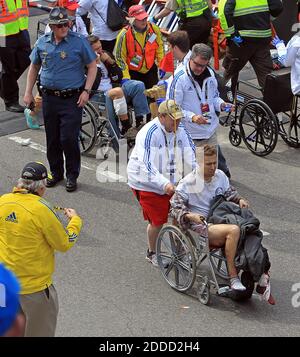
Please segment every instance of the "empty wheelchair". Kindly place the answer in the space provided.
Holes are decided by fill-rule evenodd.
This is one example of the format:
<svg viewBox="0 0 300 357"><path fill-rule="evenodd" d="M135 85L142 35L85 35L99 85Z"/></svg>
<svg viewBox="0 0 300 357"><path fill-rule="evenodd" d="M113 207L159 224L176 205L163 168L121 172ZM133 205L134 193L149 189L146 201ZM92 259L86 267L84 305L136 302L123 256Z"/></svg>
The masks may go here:
<svg viewBox="0 0 300 357"><path fill-rule="evenodd" d="M257 156L265 156L271 153L274 149L277 143L278 135L291 147L300 148L300 138L299 134L300 126L300 109L298 105L299 96L293 96L290 86L290 68L284 68L273 72L267 76L264 91L258 86L240 80L237 86L235 98L228 97L235 105L235 109L234 113L230 113L222 124L226 125L230 125L229 138L232 145L236 147L240 145L242 140L250 151ZM251 94L244 89L241 89L241 85L250 89Z"/></svg>
<svg viewBox="0 0 300 357"><path fill-rule="evenodd" d="M180 292L186 292L194 286L195 282L197 283L197 295L200 302L204 304L209 304L211 287L217 292L217 295L230 297L236 300L243 300L251 298L254 288L254 282L250 273L245 271L241 273L241 282L247 289L242 292L235 292L229 288L229 278L227 270L227 264L222 249L210 249L207 236L207 223L206 226L206 234L203 236L190 230L184 231L178 226L167 224L162 229L159 234L157 242L156 250L158 265L162 275L168 284L174 289ZM206 259L208 266L203 269L202 264ZM219 283L218 277L223 283Z"/></svg>

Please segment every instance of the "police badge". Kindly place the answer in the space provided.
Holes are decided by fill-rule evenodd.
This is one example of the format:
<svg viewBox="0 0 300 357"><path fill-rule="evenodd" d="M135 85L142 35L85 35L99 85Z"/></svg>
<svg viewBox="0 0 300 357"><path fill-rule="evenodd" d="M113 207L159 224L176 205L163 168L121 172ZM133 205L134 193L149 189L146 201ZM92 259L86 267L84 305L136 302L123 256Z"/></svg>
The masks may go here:
<svg viewBox="0 0 300 357"><path fill-rule="evenodd" d="M61 59L63 59L63 60L67 57L67 53L65 51L61 51L60 54Z"/></svg>

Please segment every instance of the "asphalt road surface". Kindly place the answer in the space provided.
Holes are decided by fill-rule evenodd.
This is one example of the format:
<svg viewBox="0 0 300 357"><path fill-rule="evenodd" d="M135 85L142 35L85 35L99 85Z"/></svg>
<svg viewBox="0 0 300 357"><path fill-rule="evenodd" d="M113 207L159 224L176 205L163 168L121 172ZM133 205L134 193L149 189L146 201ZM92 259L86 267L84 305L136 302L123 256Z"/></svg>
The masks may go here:
<svg viewBox="0 0 300 357"><path fill-rule="evenodd" d="M300 190L300 150L290 148L280 139L273 153L265 158L256 157L242 145L237 149L228 142L228 128L220 128L219 138L232 173L232 182L244 197L248 198L265 234L263 244L268 248L271 261L271 286L277 304L272 306L260 301L256 295L244 304L212 295L211 306L204 306L192 295L178 293L169 287L158 270L145 260L146 246L146 222L143 221L141 211L126 182L102 182L114 178L112 165L105 171L106 161L96 159L93 155L82 158L82 168L77 192L66 193L63 183L47 191L46 198L56 205L75 208L82 217L84 222L82 233L76 245L67 254L57 254L56 269L54 280L59 295L60 309L56 336L300 336L300 259L299 212ZM20 131L25 119L20 115L14 124L0 123L3 132L0 138L0 183L1 193L10 191L26 162L35 160L46 162L44 129ZM34 35L37 17L33 17L30 32ZM26 138L32 139L30 146L23 146L19 143ZM24 76L21 81L21 95L25 82ZM0 112L0 121L8 113Z"/></svg>

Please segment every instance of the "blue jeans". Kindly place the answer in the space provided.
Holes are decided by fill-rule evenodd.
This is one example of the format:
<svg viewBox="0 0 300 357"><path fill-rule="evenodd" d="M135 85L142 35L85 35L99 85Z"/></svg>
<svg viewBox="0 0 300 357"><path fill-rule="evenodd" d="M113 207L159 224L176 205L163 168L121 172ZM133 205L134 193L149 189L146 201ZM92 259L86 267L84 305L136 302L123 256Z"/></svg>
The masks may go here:
<svg viewBox="0 0 300 357"><path fill-rule="evenodd" d="M128 80L122 85L122 89L124 93L127 103L132 103L134 108L135 116L139 116L146 115L150 112L147 99L144 94L145 86L143 82L135 80ZM107 96L106 93L101 93L93 96L90 100L104 104L105 102L108 118L116 133L120 137L119 125L119 121L117 116L116 116L114 108L112 99Z"/></svg>
<svg viewBox="0 0 300 357"><path fill-rule="evenodd" d="M127 80L122 86L123 91L125 95L126 101L128 103L132 103L132 104L134 108L135 115L138 116L146 115L150 112L148 104L147 98L144 93L145 89L145 86L143 82L136 80Z"/></svg>

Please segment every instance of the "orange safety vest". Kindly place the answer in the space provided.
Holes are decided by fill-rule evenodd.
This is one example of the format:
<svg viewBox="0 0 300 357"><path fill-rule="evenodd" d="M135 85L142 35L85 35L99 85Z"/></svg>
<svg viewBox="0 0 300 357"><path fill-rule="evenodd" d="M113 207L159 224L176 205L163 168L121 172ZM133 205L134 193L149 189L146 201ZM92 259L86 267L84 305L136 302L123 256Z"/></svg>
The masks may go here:
<svg viewBox="0 0 300 357"><path fill-rule="evenodd" d="M145 42L143 48L135 38L131 27L127 28L126 36L127 58L127 63L129 70L139 71L145 61L147 69L150 70L155 62L156 52L159 46L156 39L151 43L149 41L150 36L153 34L157 35L153 29L152 25L150 23L147 32ZM143 59L140 60L138 65L131 65L131 61L135 56L139 56Z"/></svg>
<svg viewBox="0 0 300 357"><path fill-rule="evenodd" d="M28 20L29 12L27 4L27 0L0 0L0 36L7 36L15 34L22 30L28 29Z"/></svg>

